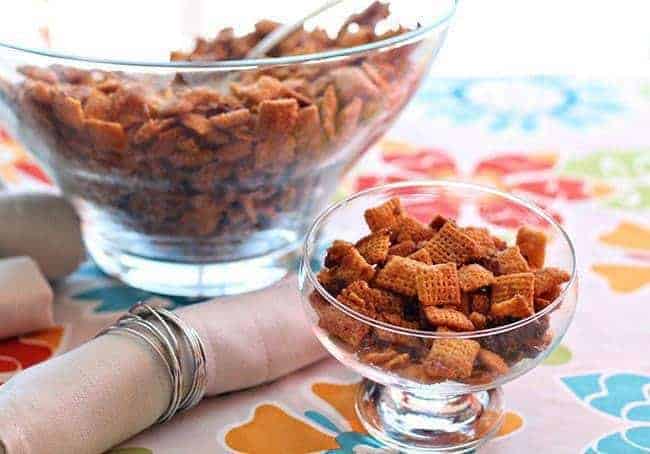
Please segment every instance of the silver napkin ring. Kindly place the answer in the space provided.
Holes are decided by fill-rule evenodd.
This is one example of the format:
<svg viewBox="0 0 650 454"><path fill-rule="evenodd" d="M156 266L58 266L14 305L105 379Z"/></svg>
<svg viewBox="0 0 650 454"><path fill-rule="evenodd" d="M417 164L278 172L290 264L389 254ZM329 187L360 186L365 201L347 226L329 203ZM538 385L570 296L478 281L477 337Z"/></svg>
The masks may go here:
<svg viewBox="0 0 650 454"><path fill-rule="evenodd" d="M165 423L177 413L188 409L198 404L204 396L207 384L207 376L206 357L204 345L197 332L171 311L144 303L138 303L112 325L100 332L98 336L109 333L124 334L138 338L147 343L153 349L166 365L172 387L172 394L168 408L160 417L156 423ZM186 367L191 367L191 382L187 391L184 396L185 382L185 371ZM183 359L183 345L189 353L193 364L187 364Z"/></svg>

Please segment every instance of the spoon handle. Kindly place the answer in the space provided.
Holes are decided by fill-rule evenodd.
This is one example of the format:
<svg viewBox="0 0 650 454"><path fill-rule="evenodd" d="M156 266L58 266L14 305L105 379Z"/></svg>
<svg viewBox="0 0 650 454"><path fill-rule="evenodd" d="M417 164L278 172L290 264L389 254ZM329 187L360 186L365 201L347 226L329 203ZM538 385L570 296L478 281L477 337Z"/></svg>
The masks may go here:
<svg viewBox="0 0 650 454"><path fill-rule="evenodd" d="M281 26L269 34L248 52L246 58L260 58L264 56L279 43L302 26L306 21L328 9L344 1L345 0L327 0L316 9L312 11L305 16L293 23Z"/></svg>

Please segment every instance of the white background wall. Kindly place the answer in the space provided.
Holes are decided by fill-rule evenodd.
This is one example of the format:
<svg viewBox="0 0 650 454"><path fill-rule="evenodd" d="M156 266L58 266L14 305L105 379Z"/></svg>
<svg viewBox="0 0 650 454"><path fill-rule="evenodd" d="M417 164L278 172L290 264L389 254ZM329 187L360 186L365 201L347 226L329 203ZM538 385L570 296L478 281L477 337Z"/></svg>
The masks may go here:
<svg viewBox="0 0 650 454"><path fill-rule="evenodd" d="M461 0L445 46L434 69L435 73L445 76L485 76L539 74L569 74L598 77L620 75L650 76L650 0ZM156 49L161 51L158 59L167 59L167 49L179 48L179 31L188 35L187 46L191 44L189 37L201 33L211 37L219 27L229 24L248 29L257 18L270 16L285 21L292 20L325 0L245 0L240 2L225 0L109 0L110 7L97 11L97 2L78 0L15 0L10 10L0 13L0 37L10 41L32 38L29 33L35 34L41 22L49 20L56 44L60 49L86 54L105 53L104 57L129 54L136 59L142 54L148 56ZM111 36L111 49L99 46L90 38L93 34ZM444 0L392 0L408 8L409 2L444 2ZM156 40L135 40L134 36L147 37L155 32ZM89 21L79 20L84 15L92 17ZM121 37L124 46L116 51ZM143 35L143 23L150 35ZM187 25L179 29L179 19Z"/></svg>
<svg viewBox="0 0 650 454"><path fill-rule="evenodd" d="M446 44L434 69L435 74L452 76L507 75L534 74L574 74L584 76L638 75L650 77L650 0L460 0L460 4Z"/></svg>

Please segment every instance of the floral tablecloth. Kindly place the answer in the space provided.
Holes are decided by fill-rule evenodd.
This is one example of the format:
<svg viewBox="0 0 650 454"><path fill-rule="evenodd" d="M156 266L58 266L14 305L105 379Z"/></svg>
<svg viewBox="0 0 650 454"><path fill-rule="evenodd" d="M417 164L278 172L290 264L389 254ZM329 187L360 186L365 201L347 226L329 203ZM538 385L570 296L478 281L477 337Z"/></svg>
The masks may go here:
<svg viewBox="0 0 650 454"><path fill-rule="evenodd" d="M507 419L497 438L483 450L487 453L650 453L650 206L650 80L580 80L558 77L536 77L517 79L428 80L391 132L365 156L340 189L344 193L381 183L418 178L449 178L479 181L498 186L535 199L560 219L576 242L581 277L581 293L576 318L561 346L537 369L506 386ZM332 360L327 360L268 385L206 401L170 424L150 429L111 453L148 454L244 452L253 454L346 453L384 452L379 443L364 433L353 411L353 395L359 378ZM115 282L89 263L57 289L56 315L59 326L51 330L0 342L0 383L19 371L78 345L132 304L150 295ZM49 181L19 145L0 129L0 177L11 190L26 188L50 189ZM520 214L509 205L496 205L480 214L493 224L507 226L517 222ZM454 205L439 203L435 208L453 215ZM173 299L171 305L188 304L183 299Z"/></svg>

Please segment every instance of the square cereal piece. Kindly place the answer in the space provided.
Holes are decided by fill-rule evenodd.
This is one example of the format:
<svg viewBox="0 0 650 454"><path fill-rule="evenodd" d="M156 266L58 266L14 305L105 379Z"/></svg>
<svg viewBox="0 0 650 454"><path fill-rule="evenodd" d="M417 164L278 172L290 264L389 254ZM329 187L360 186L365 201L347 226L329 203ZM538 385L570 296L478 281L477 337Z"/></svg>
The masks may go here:
<svg viewBox="0 0 650 454"><path fill-rule="evenodd" d="M489 350L481 348L477 356L477 360L482 367L489 371L494 372L500 375L506 374L509 370L509 367L503 358L499 355Z"/></svg>
<svg viewBox="0 0 650 454"><path fill-rule="evenodd" d="M533 303L535 278L533 273L528 272L505 275L496 277L493 286L492 284L491 303L492 305L512 298L519 295L532 307Z"/></svg>
<svg viewBox="0 0 650 454"><path fill-rule="evenodd" d="M553 289L561 284L570 280L570 274L563 270L553 267L549 267L534 271L535 296L539 296L553 290Z"/></svg>
<svg viewBox="0 0 650 454"><path fill-rule="evenodd" d="M422 306L443 306L445 305L459 307L461 300L460 290L457 270L455 263L447 263L436 265L428 266L418 269L415 278L418 298Z"/></svg>
<svg viewBox="0 0 650 454"><path fill-rule="evenodd" d="M331 246L327 249L326 256L324 261L324 265L329 268L331 268L340 265L343 258L346 254L350 253L353 248L354 250L354 245L346 241L340 240L334 240Z"/></svg>
<svg viewBox="0 0 650 454"><path fill-rule="evenodd" d="M340 264L335 269L336 278L345 283L346 285L358 280L370 281L375 276L375 270L373 266L367 263L365 259L361 255L355 248L351 248L342 258Z"/></svg>
<svg viewBox="0 0 650 454"><path fill-rule="evenodd" d="M472 264L461 267L458 272L460 287L463 292L471 292L490 285L494 282L494 277L493 273L477 264Z"/></svg>
<svg viewBox="0 0 650 454"><path fill-rule="evenodd" d="M283 99L267 100L260 103L256 126L256 132L261 137L270 137L276 135L288 135L293 129L296 123L298 116L298 102L292 98L287 98Z"/></svg>
<svg viewBox="0 0 650 454"><path fill-rule="evenodd" d="M417 294L416 281L416 275L420 269L424 269L429 266L420 262L403 257L393 256L388 261L384 267L377 272L375 279L376 286L407 296L414 296Z"/></svg>
<svg viewBox="0 0 650 454"><path fill-rule="evenodd" d="M294 133L297 140L297 151L300 153L307 153L318 154L322 141L322 135L320 119L318 107L313 104L299 110Z"/></svg>
<svg viewBox="0 0 650 454"><path fill-rule="evenodd" d="M120 123L103 121L94 119L86 119L83 123L86 132L97 149L106 149L118 152L124 151L127 145L128 139L123 127Z"/></svg>
<svg viewBox="0 0 650 454"><path fill-rule="evenodd" d="M443 263L454 262L460 265L464 264L478 257L480 252L477 243L452 223L448 221L431 239L426 242L424 246L428 251L433 263Z"/></svg>
<svg viewBox="0 0 650 454"><path fill-rule="evenodd" d="M352 292L357 295L372 306L379 314L389 313L402 315L404 311L404 300L398 295L379 289L371 288L366 281L356 281L347 286L345 290Z"/></svg>
<svg viewBox="0 0 650 454"><path fill-rule="evenodd" d="M472 373L474 363L480 349L480 344L474 340L460 339L435 339L424 362L426 372L433 378L440 378L453 380L468 378Z"/></svg>
<svg viewBox="0 0 650 454"><path fill-rule="evenodd" d="M239 83L231 83L231 90L235 96L252 104L258 104L267 100L279 98L284 92L284 88L281 82L277 79L273 77L264 75L254 82L247 85Z"/></svg>
<svg viewBox="0 0 650 454"><path fill-rule="evenodd" d="M389 250L391 244L390 239L390 233L389 229L381 229L363 238L356 243L356 248L369 264L375 264L383 263L387 259Z"/></svg>
<svg viewBox="0 0 650 454"><path fill-rule="evenodd" d="M490 269L496 276L509 274L526 272L530 269L526 260L521 254L518 246L513 246L501 251L485 260L486 267Z"/></svg>
<svg viewBox="0 0 650 454"><path fill-rule="evenodd" d="M377 312L372 302L365 298L354 290L358 290L353 283L342 290L337 297L337 300L354 310L371 318L377 318ZM364 281L355 281L359 283Z"/></svg>
<svg viewBox="0 0 650 454"><path fill-rule="evenodd" d="M534 305L532 301L526 299L518 294L509 299L492 304L491 306L489 315L493 318L499 320L510 318L520 319L528 317L534 314Z"/></svg>
<svg viewBox="0 0 650 454"><path fill-rule="evenodd" d="M431 239L435 233L433 229L410 216L406 215L399 216L391 227L397 242L403 242L401 241L411 240L416 243L420 241Z"/></svg>
<svg viewBox="0 0 650 454"><path fill-rule="evenodd" d="M376 207L367 209L364 214L364 217L368 226L373 233L381 229L390 228L395 222L399 216L404 212L399 198L395 197Z"/></svg>
<svg viewBox="0 0 650 454"><path fill-rule="evenodd" d="M425 248L422 248L418 250L409 255L408 254L408 258L430 265L432 265L431 257L430 256L428 252Z"/></svg>
<svg viewBox="0 0 650 454"><path fill-rule="evenodd" d="M547 241L547 237L542 231L536 230L526 226L519 227L517 234L516 243L531 268L537 269L544 267L545 257L545 252Z"/></svg>
<svg viewBox="0 0 650 454"><path fill-rule="evenodd" d="M477 243L479 250L479 257L485 257L496 254L498 250L493 237L487 228L477 227L465 227L460 229Z"/></svg>
<svg viewBox="0 0 650 454"><path fill-rule="evenodd" d="M354 349L357 349L361 344L366 336L370 334L371 330L370 326L347 315L332 305L315 292L310 297L311 303L319 318L318 326L329 334L340 339Z"/></svg>
<svg viewBox="0 0 650 454"><path fill-rule="evenodd" d="M82 104L79 100L71 96L66 95L61 90L54 95L52 109L57 119L69 127L79 130L83 128L85 116Z"/></svg>
<svg viewBox="0 0 650 454"><path fill-rule="evenodd" d="M473 324L467 316L461 312L451 308L439 308L435 306L426 306L423 310L426 318L430 324L436 327L443 326L451 329L455 331L473 331L475 328Z"/></svg>
<svg viewBox="0 0 650 454"><path fill-rule="evenodd" d="M406 257L411 254L415 252L417 248L415 242L410 240L408 240L395 244L389 248L388 254L390 255Z"/></svg>
<svg viewBox="0 0 650 454"><path fill-rule="evenodd" d="M396 333L391 331L379 328L373 328L375 337L380 340L387 343L412 348L418 348L422 346L421 340L419 337ZM419 322L405 320L400 314L385 313L380 316L381 321L396 326L404 328L416 330L420 328Z"/></svg>
<svg viewBox="0 0 650 454"><path fill-rule="evenodd" d="M471 311L476 312L483 314L487 314L489 311L491 303L490 298L487 294L481 293L477 293L472 295L471 306Z"/></svg>

